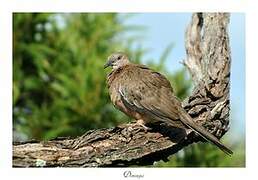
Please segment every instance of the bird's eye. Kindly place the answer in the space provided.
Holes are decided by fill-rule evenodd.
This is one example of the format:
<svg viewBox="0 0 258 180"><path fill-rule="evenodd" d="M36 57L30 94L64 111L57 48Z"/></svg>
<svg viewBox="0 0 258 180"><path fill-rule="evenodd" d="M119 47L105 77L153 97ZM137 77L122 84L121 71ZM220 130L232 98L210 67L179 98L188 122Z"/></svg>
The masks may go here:
<svg viewBox="0 0 258 180"><path fill-rule="evenodd" d="M118 56L118 60L122 59L121 58L121 56Z"/></svg>

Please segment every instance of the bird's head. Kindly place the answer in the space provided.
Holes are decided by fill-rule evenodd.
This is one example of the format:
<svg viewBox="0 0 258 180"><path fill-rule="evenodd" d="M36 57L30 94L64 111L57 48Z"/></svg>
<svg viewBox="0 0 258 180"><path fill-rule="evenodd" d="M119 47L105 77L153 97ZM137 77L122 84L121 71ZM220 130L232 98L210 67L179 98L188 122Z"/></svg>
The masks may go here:
<svg viewBox="0 0 258 180"><path fill-rule="evenodd" d="M120 52L118 52L111 54L108 58L106 64L105 63L104 68L111 67L112 67L113 70L117 69L126 65L130 63L129 60L128 56L124 53Z"/></svg>

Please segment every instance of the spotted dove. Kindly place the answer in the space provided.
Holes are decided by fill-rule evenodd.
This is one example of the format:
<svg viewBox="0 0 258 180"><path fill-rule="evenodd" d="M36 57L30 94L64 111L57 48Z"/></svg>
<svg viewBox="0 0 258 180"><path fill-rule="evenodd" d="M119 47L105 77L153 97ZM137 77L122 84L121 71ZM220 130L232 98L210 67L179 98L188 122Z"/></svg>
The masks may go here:
<svg viewBox="0 0 258 180"><path fill-rule="evenodd" d="M107 77L107 84L111 100L115 107L130 117L145 123L164 122L169 125L177 128L190 129L194 131L202 137L220 148L224 152L231 155L233 152L219 141L215 136L210 133L201 126L195 123L188 113L183 108L179 99L175 96L169 81L161 74L152 70L145 66L131 63L126 54L120 52L114 53L108 57L108 61L104 66L104 68L111 66L112 70Z"/></svg>

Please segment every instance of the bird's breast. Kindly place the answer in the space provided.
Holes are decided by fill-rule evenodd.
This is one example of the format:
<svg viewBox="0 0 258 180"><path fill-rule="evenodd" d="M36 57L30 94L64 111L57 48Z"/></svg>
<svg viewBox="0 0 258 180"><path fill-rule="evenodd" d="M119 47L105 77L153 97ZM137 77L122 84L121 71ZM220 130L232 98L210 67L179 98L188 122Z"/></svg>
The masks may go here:
<svg viewBox="0 0 258 180"><path fill-rule="evenodd" d="M121 100L121 96L118 91L118 87L114 86L116 85L111 85L109 88L109 92L111 100L114 105L116 105L117 101L120 101Z"/></svg>
<svg viewBox="0 0 258 180"><path fill-rule="evenodd" d="M130 117L136 119L136 120L139 119L143 119L143 118L141 114L125 106L125 105L122 100L121 96L118 89L118 86L110 86L109 90L111 101L117 109L118 109L123 112Z"/></svg>

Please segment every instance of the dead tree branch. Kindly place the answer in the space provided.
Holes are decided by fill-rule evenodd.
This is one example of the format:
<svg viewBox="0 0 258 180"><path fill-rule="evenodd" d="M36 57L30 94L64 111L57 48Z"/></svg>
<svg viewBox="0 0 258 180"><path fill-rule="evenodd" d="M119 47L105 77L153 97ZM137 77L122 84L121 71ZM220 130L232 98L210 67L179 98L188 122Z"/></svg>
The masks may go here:
<svg viewBox="0 0 258 180"><path fill-rule="evenodd" d="M146 132L142 127L133 126L133 124L127 124L112 128L92 130L75 139L61 138L45 142L34 142L14 143L13 148L13 167L95 167L141 165L151 164L155 161L163 159L166 160L168 156L178 151L188 145L202 140L194 133L187 134L187 138L178 130L170 128L163 124L159 125L152 125L152 130ZM191 22L186 29L185 38L185 44L187 55L184 63L191 74L195 84L195 88L191 96L186 99L183 103L184 107L196 122L203 126L209 131L220 139L229 129L229 91L230 63L231 59L230 54L229 39L227 29L229 21L229 14L225 13L194 13Z"/></svg>

